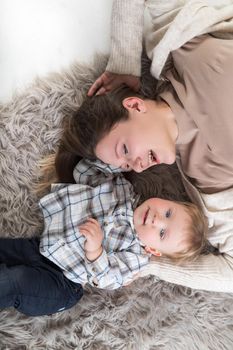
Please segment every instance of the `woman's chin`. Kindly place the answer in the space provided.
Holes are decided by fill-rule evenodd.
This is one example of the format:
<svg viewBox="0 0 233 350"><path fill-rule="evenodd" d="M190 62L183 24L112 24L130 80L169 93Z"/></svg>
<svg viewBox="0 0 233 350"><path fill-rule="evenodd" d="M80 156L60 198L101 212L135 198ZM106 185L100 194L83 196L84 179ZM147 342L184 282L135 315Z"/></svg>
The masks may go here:
<svg viewBox="0 0 233 350"><path fill-rule="evenodd" d="M176 156L175 152L170 154L166 157L166 161L164 163L169 165L173 164L176 160Z"/></svg>

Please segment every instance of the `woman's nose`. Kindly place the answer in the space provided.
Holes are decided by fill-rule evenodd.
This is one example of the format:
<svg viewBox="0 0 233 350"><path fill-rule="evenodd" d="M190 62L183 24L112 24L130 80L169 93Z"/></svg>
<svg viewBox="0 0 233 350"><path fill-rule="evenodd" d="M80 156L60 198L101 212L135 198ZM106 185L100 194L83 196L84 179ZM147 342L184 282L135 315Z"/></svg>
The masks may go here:
<svg viewBox="0 0 233 350"><path fill-rule="evenodd" d="M146 168L147 170L147 167L143 165L143 162L141 158L139 157L137 157L133 162L132 160L132 164L131 166L134 171L139 173L145 170Z"/></svg>

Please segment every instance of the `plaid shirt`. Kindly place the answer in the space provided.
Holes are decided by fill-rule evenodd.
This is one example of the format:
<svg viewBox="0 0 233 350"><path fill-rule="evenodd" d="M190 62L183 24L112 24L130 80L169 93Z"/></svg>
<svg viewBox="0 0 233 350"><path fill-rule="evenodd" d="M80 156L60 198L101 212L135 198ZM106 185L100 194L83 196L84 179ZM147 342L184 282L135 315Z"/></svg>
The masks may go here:
<svg viewBox="0 0 233 350"><path fill-rule="evenodd" d="M120 174L118 169L109 166L99 161L93 162L81 160L74 169L74 176L76 184L53 184L51 193L42 198L39 203L44 216L44 229L40 244L40 253L61 268L68 279L83 284L87 282L96 287L112 289L118 288L132 280L135 274L139 272L148 262L149 256L142 247L136 235L133 223L133 206L137 201L132 185ZM86 258L84 248L85 237L80 234L78 226L91 217L95 218L100 224L104 234L103 245L103 252L95 261L91 262Z"/></svg>

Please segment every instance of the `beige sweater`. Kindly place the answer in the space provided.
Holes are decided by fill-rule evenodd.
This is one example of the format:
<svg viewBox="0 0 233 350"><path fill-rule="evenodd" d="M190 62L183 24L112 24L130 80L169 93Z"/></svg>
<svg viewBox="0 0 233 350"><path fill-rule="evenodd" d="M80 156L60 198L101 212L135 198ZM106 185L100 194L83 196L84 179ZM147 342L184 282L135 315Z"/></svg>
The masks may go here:
<svg viewBox="0 0 233 350"><path fill-rule="evenodd" d="M194 38L175 51L171 52L171 62L163 72L163 76L170 82L160 96L169 105L175 116L179 132L176 141L176 151L179 155L182 163L182 169L186 175L192 178L192 182L202 193L216 193L233 186L233 125L232 121L233 109L232 97L233 93L233 40L226 40L205 34Z"/></svg>
<svg viewBox="0 0 233 350"><path fill-rule="evenodd" d="M233 224L232 220L233 214L233 189L212 195L201 195L190 183L184 175L183 177L186 188L194 201L201 204L210 221L209 239L211 243L219 248L223 255L217 256L209 255L200 257L197 261L181 266L176 265L166 258L153 258L147 268L142 272L142 276L149 274L153 274L166 281L198 289L227 292L233 293ZM149 55L152 59L152 74L156 77L160 76L163 66L170 52L181 46L188 40L198 35L209 32L213 32L220 37L233 32L233 0L205 0L188 1L182 0L153 0L147 0L146 4L151 14L151 26L146 38L146 45ZM112 72L140 76L140 63L141 55L144 0L115 0L113 6L112 29L112 47L107 69Z"/></svg>
<svg viewBox="0 0 233 350"><path fill-rule="evenodd" d="M141 57L143 32L144 6L146 6L150 16L150 23L146 32L145 39L146 47L148 56L152 59L151 72L154 77L159 78L164 65L170 52L180 47L186 42L196 36L206 33L212 33L219 37L233 37L233 0L132 0L116 0L113 2L111 32L111 52L107 68L108 71L121 74L131 74L139 77L141 73Z"/></svg>

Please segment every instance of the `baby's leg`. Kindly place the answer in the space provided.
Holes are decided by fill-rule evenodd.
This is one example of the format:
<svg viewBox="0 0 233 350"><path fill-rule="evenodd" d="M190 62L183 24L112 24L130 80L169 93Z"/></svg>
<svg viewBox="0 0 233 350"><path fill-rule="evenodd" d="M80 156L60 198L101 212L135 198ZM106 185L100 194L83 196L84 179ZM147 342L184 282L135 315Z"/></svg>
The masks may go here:
<svg viewBox="0 0 233 350"><path fill-rule="evenodd" d="M83 291L82 286L67 279L59 268L44 257L39 252L38 241L34 240L28 240L0 239L0 308L14 307L19 311L27 315L34 316L46 315L67 309L75 305L83 295Z"/></svg>
<svg viewBox="0 0 233 350"><path fill-rule="evenodd" d="M49 268L43 267L32 267L23 265L8 267L2 263L0 266L0 308L13 307L19 311L27 315L34 316L46 315L67 309L75 305L82 296L83 293L81 285L73 283L67 279L65 277L61 271L53 271Z"/></svg>
<svg viewBox="0 0 233 350"><path fill-rule="evenodd" d="M39 239L37 238L27 239L29 238L15 238L17 239L9 238L0 238L0 263L4 263L8 266L14 266L22 264L27 265L27 264L31 265L31 263L35 261L40 260L39 245Z"/></svg>

